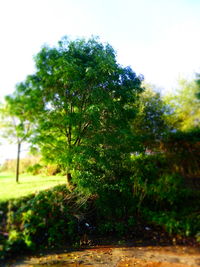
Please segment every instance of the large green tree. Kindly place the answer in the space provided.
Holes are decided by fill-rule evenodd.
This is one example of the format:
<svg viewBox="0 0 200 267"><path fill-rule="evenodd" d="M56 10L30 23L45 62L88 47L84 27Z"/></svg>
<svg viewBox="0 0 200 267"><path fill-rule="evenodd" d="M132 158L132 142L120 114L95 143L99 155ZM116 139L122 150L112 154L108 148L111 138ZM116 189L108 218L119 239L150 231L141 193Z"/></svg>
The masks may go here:
<svg viewBox="0 0 200 267"><path fill-rule="evenodd" d="M71 187L72 177L77 177L78 174L88 174L87 177L93 177L86 182L88 186L92 180L100 180L106 177L111 179L115 176L114 171L119 170L125 158L129 156L131 151L135 150L135 144L130 125L135 116L137 108L133 105L139 95L142 91L141 84L141 79L134 73L130 67L124 68L117 63L115 51L109 44L102 44L96 39L92 38L87 41L83 39L71 41L65 38L60 41L58 46L52 48L45 45L35 58L36 66L36 70L35 74L28 76L25 82L18 84L15 94L24 102L24 107L28 110L31 120L34 120L37 125L36 136L33 142L39 146L44 157L48 160L59 164L66 173L68 186ZM92 175L94 171L98 174L96 178ZM79 177L84 177L84 175L79 175Z"/></svg>

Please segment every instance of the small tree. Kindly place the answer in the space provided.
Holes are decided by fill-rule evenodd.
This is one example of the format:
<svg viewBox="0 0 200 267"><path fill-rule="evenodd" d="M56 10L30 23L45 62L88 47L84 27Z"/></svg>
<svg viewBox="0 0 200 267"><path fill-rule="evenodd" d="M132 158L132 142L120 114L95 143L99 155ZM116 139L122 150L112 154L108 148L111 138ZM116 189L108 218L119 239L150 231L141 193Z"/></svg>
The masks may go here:
<svg viewBox="0 0 200 267"><path fill-rule="evenodd" d="M31 134L31 123L27 120L26 115L24 111L22 103L19 102L15 96L14 94L12 97L7 96L5 99L5 104L1 106L0 113L1 117L1 121L0 126L2 129L2 137L9 140L10 143L16 143L17 145L17 154L16 173L16 181L18 184L19 180L19 175L20 159L21 147L23 142L27 141Z"/></svg>

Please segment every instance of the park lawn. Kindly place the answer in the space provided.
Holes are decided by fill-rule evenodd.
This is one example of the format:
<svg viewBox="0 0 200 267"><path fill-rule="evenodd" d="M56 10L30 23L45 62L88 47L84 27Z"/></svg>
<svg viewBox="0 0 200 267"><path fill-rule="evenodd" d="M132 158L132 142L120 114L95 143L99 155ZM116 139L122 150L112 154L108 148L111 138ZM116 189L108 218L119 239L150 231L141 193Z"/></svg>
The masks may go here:
<svg viewBox="0 0 200 267"><path fill-rule="evenodd" d="M0 173L0 202L9 200L10 199L18 198L24 196L49 188L53 187L57 185L66 183L66 178L63 176L40 176L42 175L35 176L28 174L21 174L19 178L19 183L17 184L15 180L15 174L9 173Z"/></svg>

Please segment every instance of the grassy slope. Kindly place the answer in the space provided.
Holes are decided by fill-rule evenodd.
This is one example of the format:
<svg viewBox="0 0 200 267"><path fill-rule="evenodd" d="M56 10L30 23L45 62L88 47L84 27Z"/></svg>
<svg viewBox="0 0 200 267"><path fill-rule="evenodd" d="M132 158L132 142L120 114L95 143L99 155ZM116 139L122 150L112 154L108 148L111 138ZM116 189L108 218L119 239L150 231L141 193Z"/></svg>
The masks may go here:
<svg viewBox="0 0 200 267"><path fill-rule="evenodd" d="M0 202L8 200L13 198L17 198L23 196L42 190L55 186L59 184L62 184L66 182L66 178L62 176L33 176L25 174L20 175L18 185L15 181L15 176L14 174L6 173L0 173Z"/></svg>

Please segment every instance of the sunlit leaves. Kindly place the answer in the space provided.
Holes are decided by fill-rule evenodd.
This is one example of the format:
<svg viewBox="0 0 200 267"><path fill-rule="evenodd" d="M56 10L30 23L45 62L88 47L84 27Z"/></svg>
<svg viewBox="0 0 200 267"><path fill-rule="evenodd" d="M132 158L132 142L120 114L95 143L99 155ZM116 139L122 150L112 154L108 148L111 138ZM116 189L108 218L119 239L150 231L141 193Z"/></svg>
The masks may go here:
<svg viewBox="0 0 200 267"><path fill-rule="evenodd" d="M171 108L172 112L172 114L171 118L174 122L174 126L175 125L177 129L185 131L190 130L194 127L199 127L200 123L200 99L197 98L199 90L198 87L198 83L195 82L197 81L188 81L185 79L183 79L179 81L179 90L173 95L168 95L166 98L166 103L168 103Z"/></svg>
<svg viewBox="0 0 200 267"><path fill-rule="evenodd" d="M32 142L39 146L43 155L47 160L59 164L66 172L83 171L88 172L97 169L102 173L110 173L114 166L118 166L125 156L129 156L131 151L134 150L134 139L131 132L130 123L134 118L136 113L137 107L133 105L138 97L142 90L140 86L141 80L136 75L130 67L126 68L121 67L117 62L115 52L111 46L107 44L104 45L94 38L88 40L80 39L74 41L70 41L65 38L59 42L59 46L53 48L46 46L42 48L35 58L36 68L35 74L27 77L26 81L18 85L17 90L20 99L24 104L26 112L30 115L30 120L34 121L35 125L35 134Z"/></svg>

